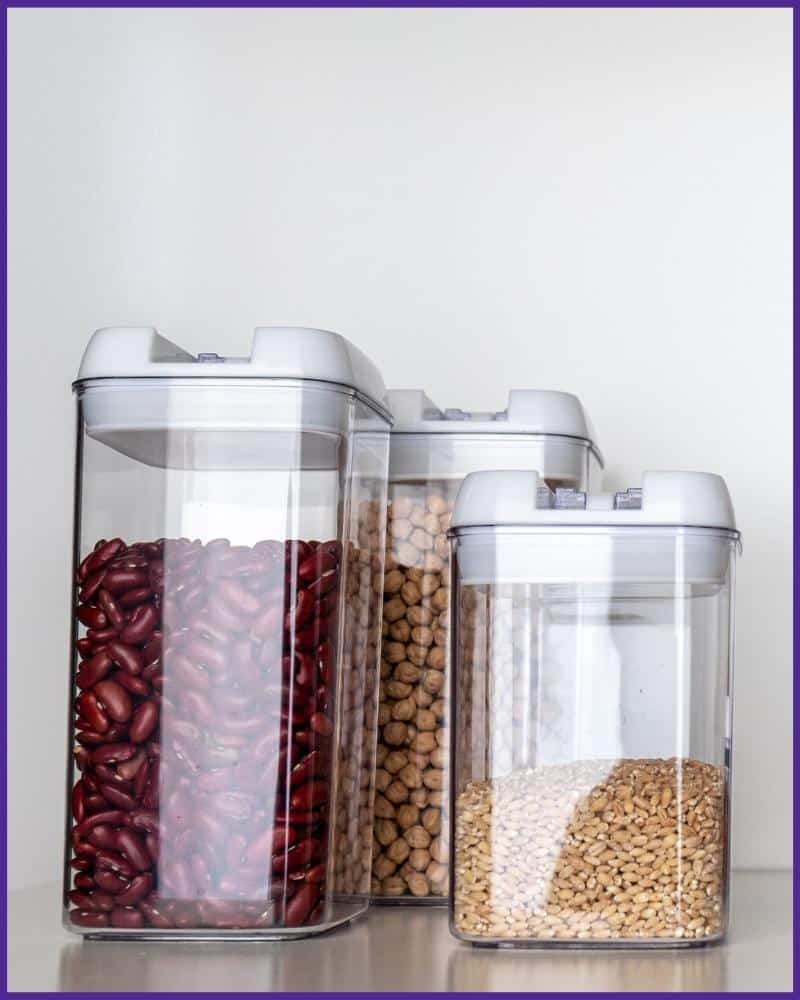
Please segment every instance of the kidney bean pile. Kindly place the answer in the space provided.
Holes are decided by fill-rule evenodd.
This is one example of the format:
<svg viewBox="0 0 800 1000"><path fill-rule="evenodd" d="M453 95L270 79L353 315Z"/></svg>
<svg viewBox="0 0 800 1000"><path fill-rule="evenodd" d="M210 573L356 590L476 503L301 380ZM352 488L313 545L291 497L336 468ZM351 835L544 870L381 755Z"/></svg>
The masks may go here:
<svg viewBox="0 0 800 1000"><path fill-rule="evenodd" d="M79 774L72 790L70 922L80 928L164 929L297 927L323 921L328 877L335 648L342 548L338 541L261 541L252 547L232 546L226 541L161 540L127 545L118 538L99 541L78 567L77 618L86 630L76 641L79 660L75 677L75 763Z"/></svg>

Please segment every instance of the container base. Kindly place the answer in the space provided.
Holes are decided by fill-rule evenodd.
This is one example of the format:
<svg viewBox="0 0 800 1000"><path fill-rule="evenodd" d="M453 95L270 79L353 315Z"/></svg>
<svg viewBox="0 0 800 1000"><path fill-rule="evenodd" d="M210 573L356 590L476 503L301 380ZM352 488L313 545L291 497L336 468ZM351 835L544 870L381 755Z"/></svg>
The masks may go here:
<svg viewBox="0 0 800 1000"><path fill-rule="evenodd" d="M331 933L356 921L366 913L368 908L362 901L359 905L334 902L332 918L324 923L294 928L235 929L191 928L172 929L150 928L129 929L121 928L85 929L74 927L66 917L63 924L67 930L89 941L208 942L218 941L241 942L262 942L294 941Z"/></svg>
<svg viewBox="0 0 800 1000"><path fill-rule="evenodd" d="M725 935L721 934L714 937L698 939L688 939L676 938L666 939L650 938L639 941L634 939L618 940L557 940L525 939L510 941L481 941L456 935L460 940L476 949L498 949L509 950L518 949L542 951L547 950L576 951L581 950L610 951L670 950L693 949L717 946L723 942Z"/></svg>
<svg viewBox="0 0 800 1000"><path fill-rule="evenodd" d="M447 907L449 901L449 897L424 897L404 896L388 897L371 897L370 904L380 906L399 906L420 907L424 908L429 907Z"/></svg>

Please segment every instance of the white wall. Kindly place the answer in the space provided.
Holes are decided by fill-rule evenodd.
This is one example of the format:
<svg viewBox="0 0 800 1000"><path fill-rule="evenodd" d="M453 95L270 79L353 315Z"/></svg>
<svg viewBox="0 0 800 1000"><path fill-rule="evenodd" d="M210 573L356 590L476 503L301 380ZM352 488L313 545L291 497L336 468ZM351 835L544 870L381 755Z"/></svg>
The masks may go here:
<svg viewBox="0 0 800 1000"><path fill-rule="evenodd" d="M9 11L10 161L10 600L10 878L12 886L55 879L60 861L67 680L68 587L74 420L69 386L90 331L103 324L154 324L189 349L243 354L256 324L322 325L341 331L370 353L396 387L425 387L441 405L500 409L509 387L565 388L582 395L606 452L610 487L635 485L642 467L680 467L721 472L730 484L744 536L738 608L734 862L743 867L790 864L791 771L790 542L790 10L346 10L15 10Z"/></svg>

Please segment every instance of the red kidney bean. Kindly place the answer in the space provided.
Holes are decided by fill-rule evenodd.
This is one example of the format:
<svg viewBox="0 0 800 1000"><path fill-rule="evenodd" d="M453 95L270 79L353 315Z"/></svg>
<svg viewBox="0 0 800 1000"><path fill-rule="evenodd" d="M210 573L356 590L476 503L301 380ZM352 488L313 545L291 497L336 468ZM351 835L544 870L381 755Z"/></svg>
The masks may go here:
<svg viewBox="0 0 800 1000"><path fill-rule="evenodd" d="M87 576L82 585L79 591L79 599L83 602L89 601L93 597L104 581L105 571L100 571Z"/></svg>
<svg viewBox="0 0 800 1000"><path fill-rule="evenodd" d="M139 871L145 871L152 867L152 860L144 842L134 831L128 828L124 828L117 831L116 836L116 849L122 853Z"/></svg>
<svg viewBox="0 0 800 1000"><path fill-rule="evenodd" d="M123 878L108 870L99 869L94 872L94 883L101 889L109 893L114 894L124 891L129 885L128 880Z"/></svg>
<svg viewBox="0 0 800 1000"><path fill-rule="evenodd" d="M157 833L147 833L145 836L145 842L149 853L154 862L157 862L159 858L159 851L160 841Z"/></svg>
<svg viewBox="0 0 800 1000"><path fill-rule="evenodd" d="M118 600L119 606L127 610L145 602L151 597L153 592L150 587L144 586L125 591L119 595Z"/></svg>
<svg viewBox="0 0 800 1000"><path fill-rule="evenodd" d="M316 601L326 595L338 585L338 574L334 573L323 576L308 588Z"/></svg>
<svg viewBox="0 0 800 1000"><path fill-rule="evenodd" d="M200 636L194 636L186 645L186 655L195 663L213 670L223 671L226 666L226 656L224 651Z"/></svg>
<svg viewBox="0 0 800 1000"><path fill-rule="evenodd" d="M114 595L149 585L148 575L143 569L137 568L113 567L106 571L102 580L103 587Z"/></svg>
<svg viewBox="0 0 800 1000"><path fill-rule="evenodd" d="M125 812L120 810L109 810L102 813L96 813L88 817L74 827L74 833L81 837L85 836L98 825L107 824L114 826L123 824L126 820Z"/></svg>
<svg viewBox="0 0 800 1000"><path fill-rule="evenodd" d="M108 643L106 651L113 661L123 670L132 675L139 675L142 671L144 664L142 654L133 646L116 639Z"/></svg>
<svg viewBox="0 0 800 1000"><path fill-rule="evenodd" d="M328 801L329 793L329 786L327 781L321 780L315 780L301 786L292 792L290 799L291 810L306 811L324 803Z"/></svg>
<svg viewBox="0 0 800 1000"><path fill-rule="evenodd" d="M106 644L116 638L118 633L114 628L108 627L101 629L88 629L86 633L86 637L92 643L96 650L104 648Z"/></svg>
<svg viewBox="0 0 800 1000"><path fill-rule="evenodd" d="M125 545L122 539L116 538L109 541L105 542L93 551L86 561L86 573L92 573L102 568L125 549Z"/></svg>
<svg viewBox="0 0 800 1000"><path fill-rule="evenodd" d="M120 788L126 791L132 791L132 784L130 780L126 779L113 768L107 765L97 765L94 771L94 775L98 781L98 789L102 789L103 784L109 784Z"/></svg>
<svg viewBox="0 0 800 1000"><path fill-rule="evenodd" d="M85 786L83 780L79 780L74 786L71 795L71 810L74 821L79 824L83 821L85 814L84 792Z"/></svg>
<svg viewBox="0 0 800 1000"><path fill-rule="evenodd" d="M97 593L96 599L98 604L102 609L111 625L115 630L119 630L125 625L126 619L123 612L111 594L102 586Z"/></svg>
<svg viewBox="0 0 800 1000"><path fill-rule="evenodd" d="M143 800L144 792L151 775L152 766L149 761L146 761L138 770L134 778L134 794L138 800Z"/></svg>
<svg viewBox="0 0 800 1000"><path fill-rule="evenodd" d="M94 693L90 691L83 691L78 697L76 705L77 710L88 726L97 733L104 733L109 729L110 725L108 718Z"/></svg>
<svg viewBox="0 0 800 1000"><path fill-rule="evenodd" d="M236 614L252 617L260 611L260 601L243 586L232 579L224 579L217 584L215 590L215 596L225 604Z"/></svg>
<svg viewBox="0 0 800 1000"><path fill-rule="evenodd" d="M333 724L329 718L321 712L317 712L310 716L309 725L313 732L323 736L328 736L332 734L333 730Z"/></svg>
<svg viewBox="0 0 800 1000"><path fill-rule="evenodd" d="M305 881L311 883L319 883L325 880L326 874L326 867L325 863L320 863L307 870L305 874Z"/></svg>
<svg viewBox="0 0 800 1000"><path fill-rule="evenodd" d="M158 831L159 825L159 821L157 813L153 811L144 809L137 809L130 812L128 819L131 824L134 828L150 832L154 832Z"/></svg>
<svg viewBox="0 0 800 1000"><path fill-rule="evenodd" d="M76 648L82 660L90 658L93 653L93 646L90 640L84 636L76 640Z"/></svg>
<svg viewBox="0 0 800 1000"><path fill-rule="evenodd" d="M100 824L92 829L88 835L88 841L96 847L104 849L113 849L115 846L116 835L113 827L107 824Z"/></svg>
<svg viewBox="0 0 800 1000"><path fill-rule="evenodd" d="M115 721L119 723L125 723L130 719L132 711L132 702L129 693L121 686L113 680L105 679L94 685L93 694L101 703L106 713Z"/></svg>
<svg viewBox="0 0 800 1000"><path fill-rule="evenodd" d="M153 887L153 876L148 872L144 872L134 877L128 886L121 891L116 897L116 903L121 906L131 906L135 905L149 895Z"/></svg>
<svg viewBox="0 0 800 1000"><path fill-rule="evenodd" d="M104 913L82 910L72 910L69 915L71 923L82 927L93 928L104 927L108 926L109 920L108 916Z"/></svg>
<svg viewBox="0 0 800 1000"><path fill-rule="evenodd" d="M137 645L145 642L151 635L158 623L158 613L152 605L140 605L134 609L129 622L120 634L120 639L123 643Z"/></svg>
<svg viewBox="0 0 800 1000"><path fill-rule="evenodd" d="M121 855L116 852L105 849L99 849L95 857L95 863L98 868L109 870L116 874L129 879L137 874L137 869Z"/></svg>
<svg viewBox="0 0 800 1000"><path fill-rule="evenodd" d="M143 926L144 920L141 912L137 909L130 907L120 908L113 909L110 915L110 922L113 927L128 929L137 929Z"/></svg>
<svg viewBox="0 0 800 1000"><path fill-rule="evenodd" d="M98 607L88 604L84 604L79 606L76 612L76 616L81 623L88 628L96 630L105 628L108 620L105 613Z"/></svg>
<svg viewBox="0 0 800 1000"><path fill-rule="evenodd" d="M136 799L131 795L114 785L102 784L101 791L106 800L113 805L128 811L136 808Z"/></svg>
<svg viewBox="0 0 800 1000"><path fill-rule="evenodd" d="M256 637L262 639L279 631L283 617L283 607L282 603L276 603L267 606L255 621L252 627L252 634Z"/></svg>
<svg viewBox="0 0 800 1000"><path fill-rule="evenodd" d="M287 926L294 927L303 925L317 901L319 897L319 887L310 883L300 889L287 904L285 908L285 922Z"/></svg>
<svg viewBox="0 0 800 1000"><path fill-rule="evenodd" d="M177 652L169 656L169 684L174 683L181 688L190 688L200 691L207 691L211 689L211 678L207 671L201 666L193 663L185 656Z"/></svg>
<svg viewBox="0 0 800 1000"><path fill-rule="evenodd" d="M76 683L79 688L86 689L91 687L108 674L112 666L112 662L111 658L105 650L97 653L89 659L83 662L76 677Z"/></svg>
<svg viewBox="0 0 800 1000"><path fill-rule="evenodd" d="M156 630L145 644L142 650L142 658L145 665L148 665L156 660L161 656L163 644L163 637L160 631Z"/></svg>
<svg viewBox="0 0 800 1000"><path fill-rule="evenodd" d="M99 849L94 845L87 842L78 841L73 843L73 848L74 852L78 857L93 858L97 855Z"/></svg>
<svg viewBox="0 0 800 1000"><path fill-rule="evenodd" d="M95 882L92 876L84 873L79 872L74 877L74 883L77 889L84 891L92 891L95 887Z"/></svg>
<svg viewBox="0 0 800 1000"><path fill-rule="evenodd" d="M87 858L82 858L78 857L71 860L69 866L79 872L85 872L92 869L93 865Z"/></svg>
<svg viewBox="0 0 800 1000"><path fill-rule="evenodd" d="M132 782L142 766L146 766L146 756L144 751L140 750L134 757L127 761L118 764L116 770L117 775L127 783ZM100 773L100 765L96 770Z"/></svg>
<svg viewBox="0 0 800 1000"><path fill-rule="evenodd" d="M313 859L318 856L322 846L319 841L309 838L278 853L274 853L272 861L272 873L294 872L307 865Z"/></svg>
<svg viewBox="0 0 800 1000"><path fill-rule="evenodd" d="M131 675L123 671L117 671L112 679L130 693L140 697L146 697L151 693L151 689L149 685L143 678Z"/></svg>
<svg viewBox="0 0 800 1000"><path fill-rule="evenodd" d="M129 738L136 744L143 742L149 738L157 725L159 712L157 705L152 701L147 701L139 705L134 712L129 731Z"/></svg>
<svg viewBox="0 0 800 1000"><path fill-rule="evenodd" d="M91 763L98 764L115 763L131 759L137 751L136 745L129 743L121 743L113 743L98 747L91 753Z"/></svg>
<svg viewBox="0 0 800 1000"><path fill-rule="evenodd" d="M94 891L90 894L91 900L96 911L110 912L114 906L114 899L110 894L100 891Z"/></svg>
<svg viewBox="0 0 800 1000"><path fill-rule="evenodd" d="M68 897L73 904L83 910L90 911L95 911L96 909L90 894L77 890L68 891Z"/></svg>

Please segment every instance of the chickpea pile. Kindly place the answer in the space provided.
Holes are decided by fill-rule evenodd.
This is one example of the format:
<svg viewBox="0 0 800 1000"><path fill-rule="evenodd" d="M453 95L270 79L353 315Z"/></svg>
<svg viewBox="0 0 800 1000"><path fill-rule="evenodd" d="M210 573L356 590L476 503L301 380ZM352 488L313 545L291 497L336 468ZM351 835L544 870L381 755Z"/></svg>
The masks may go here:
<svg viewBox="0 0 800 1000"><path fill-rule="evenodd" d="M446 668L448 657L450 592L448 531L455 489L435 492L410 486L405 494L397 486L388 509L387 553L384 582L383 628L372 872L372 893L379 897L446 897L448 892L448 855L447 812L449 749L446 713Z"/></svg>

